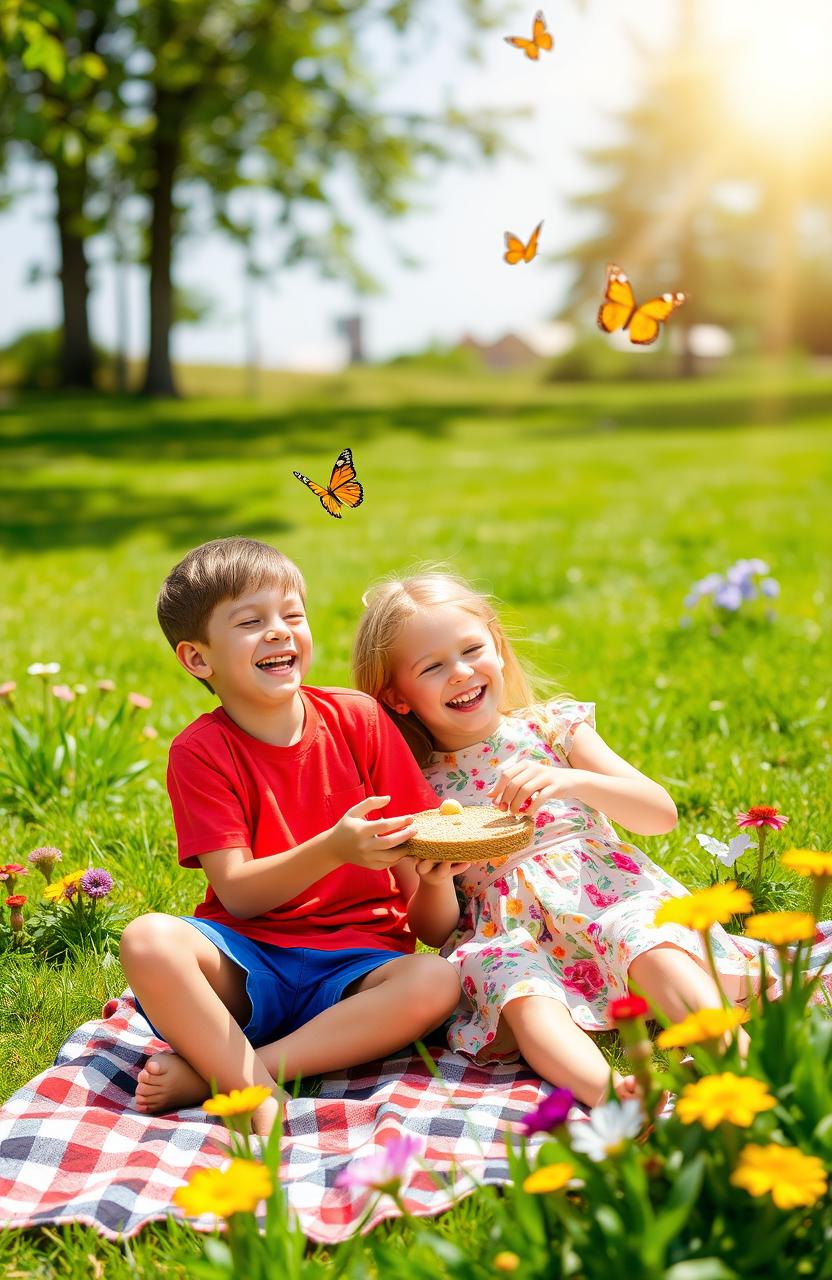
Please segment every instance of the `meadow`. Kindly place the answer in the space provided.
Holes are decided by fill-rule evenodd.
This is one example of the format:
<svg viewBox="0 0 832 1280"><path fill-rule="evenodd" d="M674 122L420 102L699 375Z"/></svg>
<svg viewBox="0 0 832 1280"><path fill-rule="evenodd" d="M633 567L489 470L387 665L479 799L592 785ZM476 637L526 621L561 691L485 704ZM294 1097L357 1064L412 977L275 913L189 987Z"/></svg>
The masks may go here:
<svg viewBox="0 0 832 1280"><path fill-rule="evenodd" d="M201 876L178 867L164 783L165 748L176 731L214 704L207 691L184 676L156 626L154 594L173 563L191 546L213 537L241 533L273 542L299 563L307 577L315 656L312 683L349 684L349 650L365 587L375 578L422 562L441 563L472 578L503 601L522 655L557 687L598 703L598 730L617 751L669 788L680 812L674 832L641 842L646 851L690 886L708 882L711 862L694 839L698 831L728 839L737 812L755 804L774 804L791 819L781 847L831 848L829 686L832 380L766 378L654 385L556 386L517 376L457 376L381 368L326 377L272 375L256 402L224 396L208 371L191 370L183 381L193 397L176 403L64 396L9 399L0 410L0 517L3 561L0 603L0 681L15 680L19 706L36 701L31 662L59 662L62 682L92 687L103 678L153 699L146 718L159 733L142 748L152 764L115 805L53 813L38 823L0 812L3 861L22 861L36 845L63 849L63 870L104 865L115 879L114 897L131 916L147 910L188 912L202 896ZM0 1101L50 1063L66 1034L126 985L117 963L102 968L92 957L60 967L0 954ZM71 1231L0 1232L0 1269L4 1276L185 1276L202 1243L190 1230L155 1227L120 1249L79 1226ZM755 607L717 620L697 610L680 626L690 583L743 557L764 558L782 587L771 622ZM291 475L297 469L324 483L339 449L351 446L365 494L364 506L335 522ZM467 1242L487 1236L491 1197L468 1200L437 1225L448 1238Z"/></svg>

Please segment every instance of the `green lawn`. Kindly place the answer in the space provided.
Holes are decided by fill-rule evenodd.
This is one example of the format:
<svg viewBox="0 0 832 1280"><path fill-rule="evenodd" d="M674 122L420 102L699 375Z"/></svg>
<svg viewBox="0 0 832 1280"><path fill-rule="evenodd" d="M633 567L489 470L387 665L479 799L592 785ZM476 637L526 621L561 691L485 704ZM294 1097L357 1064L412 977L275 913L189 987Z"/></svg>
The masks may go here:
<svg viewBox="0 0 832 1280"><path fill-rule="evenodd" d="M787 844L830 849L829 774L830 502L832 382L710 382L699 385L543 387L524 378L442 377L415 371L367 370L330 378L273 376L266 401L207 399L152 404L91 398L36 398L7 403L0 413L3 588L0 598L0 682L15 678L25 701L29 662L57 660L68 684L108 677L153 697L154 763L123 806L30 828L0 813L3 861L20 860L37 844L56 844L64 850L64 870L92 861L110 867L129 912L190 910L201 895L200 875L178 869L163 783L165 745L177 730L213 703L178 667L155 622L154 593L174 561L197 542L238 532L272 541L299 562L307 577L316 654L312 681L347 683L350 640L368 582L421 561L442 561L495 592L534 666L577 696L598 701L598 729L616 750L670 787L681 817L674 833L643 842L650 854L692 884L706 875L695 832L728 836L735 810L767 801L791 816ZM0 962L0 1099L48 1064L66 1033L124 985L118 968L52 971ZM30 1275L86 1276L88 1252L107 1260L107 1275L186 1275L190 1233L150 1231L133 1246L134 1266L87 1230L0 1235L0 1269ZM703 618L681 629L682 600L692 581L743 556L764 557L783 586L775 624L738 619L714 637ZM351 445L366 495L363 507L336 523L291 475L296 468L323 482L343 446ZM448 1216L445 1230L470 1237L488 1216L485 1207ZM210 378L191 371L191 390L212 390Z"/></svg>

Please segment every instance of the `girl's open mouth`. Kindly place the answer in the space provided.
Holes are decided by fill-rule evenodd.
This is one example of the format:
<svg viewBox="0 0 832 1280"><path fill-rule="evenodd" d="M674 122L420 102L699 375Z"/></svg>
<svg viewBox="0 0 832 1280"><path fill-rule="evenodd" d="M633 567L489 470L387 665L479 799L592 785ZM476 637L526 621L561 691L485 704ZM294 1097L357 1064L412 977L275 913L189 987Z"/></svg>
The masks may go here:
<svg viewBox="0 0 832 1280"><path fill-rule="evenodd" d="M468 712L477 708L481 703L485 694L486 686L482 685L476 690L469 690L446 703L446 706L453 711L463 712Z"/></svg>

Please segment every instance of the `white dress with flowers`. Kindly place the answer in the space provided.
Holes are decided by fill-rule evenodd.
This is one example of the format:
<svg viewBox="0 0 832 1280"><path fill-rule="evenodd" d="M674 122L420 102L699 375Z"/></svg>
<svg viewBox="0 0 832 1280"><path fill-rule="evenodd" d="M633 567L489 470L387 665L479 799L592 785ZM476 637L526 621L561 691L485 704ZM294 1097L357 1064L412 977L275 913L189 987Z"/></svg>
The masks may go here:
<svg viewBox="0 0 832 1280"><path fill-rule="evenodd" d="M510 1000L529 995L549 996L566 1004L576 1024L588 1031L608 1029L607 1003L627 994L627 973L633 959L661 943L674 944L708 967L700 935L679 925L652 926L658 905L688 891L634 846L622 840L604 815L572 797L549 801L536 813L533 843L527 849L495 862L476 862L455 881L465 901L458 927L441 951L460 973L464 996L448 1030L450 1047L481 1062L517 1056L505 1051L512 1042L498 1027L501 1011ZM574 731L582 721L594 726L594 704L557 699L535 710L535 719L507 716L492 737L455 753L435 754L425 769L426 778L439 797L453 797L466 804L490 804L486 794L504 765L529 758L566 769ZM760 944L731 936L717 925L710 933L717 967L724 976L758 973Z"/></svg>

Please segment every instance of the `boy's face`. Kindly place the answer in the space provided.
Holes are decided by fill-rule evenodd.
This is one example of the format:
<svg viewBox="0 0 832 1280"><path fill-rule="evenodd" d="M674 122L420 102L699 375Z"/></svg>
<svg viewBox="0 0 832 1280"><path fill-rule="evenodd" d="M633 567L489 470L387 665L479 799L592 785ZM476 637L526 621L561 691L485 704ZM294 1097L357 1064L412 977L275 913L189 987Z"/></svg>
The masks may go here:
<svg viewBox="0 0 832 1280"><path fill-rule="evenodd" d="M302 598L297 592L271 585L219 603L212 614L207 627L208 642L182 642L177 647L177 657L190 673L208 680L224 704L243 704L265 708L287 702L296 695L312 661L312 639Z"/></svg>

